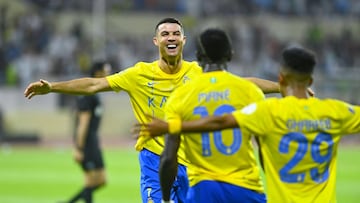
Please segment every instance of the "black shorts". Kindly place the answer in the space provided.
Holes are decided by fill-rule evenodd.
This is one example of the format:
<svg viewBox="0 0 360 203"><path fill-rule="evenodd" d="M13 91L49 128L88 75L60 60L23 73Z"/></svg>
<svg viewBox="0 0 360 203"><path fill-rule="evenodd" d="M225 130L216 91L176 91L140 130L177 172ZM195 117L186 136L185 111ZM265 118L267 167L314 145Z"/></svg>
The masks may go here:
<svg viewBox="0 0 360 203"><path fill-rule="evenodd" d="M102 153L100 148L96 147L92 147L88 146L90 147L85 147L84 152L84 158L81 164L83 170L87 171L97 169L103 169L104 167L104 163Z"/></svg>

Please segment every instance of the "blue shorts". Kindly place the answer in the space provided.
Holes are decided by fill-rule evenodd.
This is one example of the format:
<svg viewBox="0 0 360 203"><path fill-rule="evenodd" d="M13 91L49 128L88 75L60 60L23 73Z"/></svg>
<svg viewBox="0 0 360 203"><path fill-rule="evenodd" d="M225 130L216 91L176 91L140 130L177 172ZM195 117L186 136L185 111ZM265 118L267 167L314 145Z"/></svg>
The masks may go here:
<svg viewBox="0 0 360 203"><path fill-rule="evenodd" d="M140 184L141 182L141 187L142 203L161 203L162 196L160 182L159 178L159 174L160 156L144 148L139 154L139 160L141 173L141 177ZM171 199L177 203L181 203L185 202L187 192L189 188L189 184L186 172L186 166L179 164L178 167L178 174L174 182L173 187L171 193Z"/></svg>
<svg viewBox="0 0 360 203"><path fill-rule="evenodd" d="M241 202L252 203L266 203L266 197L264 193L261 193L251 190L238 186L223 182L213 181L202 181L197 184L189 188L187 196L187 203L226 203L237 203Z"/></svg>

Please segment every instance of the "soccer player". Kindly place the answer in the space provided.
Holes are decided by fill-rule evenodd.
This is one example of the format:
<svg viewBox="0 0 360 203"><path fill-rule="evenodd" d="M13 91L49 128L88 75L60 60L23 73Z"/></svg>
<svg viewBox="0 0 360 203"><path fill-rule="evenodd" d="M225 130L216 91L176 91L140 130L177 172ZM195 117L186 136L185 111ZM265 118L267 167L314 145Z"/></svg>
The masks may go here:
<svg viewBox="0 0 360 203"><path fill-rule="evenodd" d="M177 152L182 141L185 157L190 162L187 166L190 188L187 195L187 203L217 203L224 202L228 203L247 202L266 202L266 197L263 190L263 186L260 175L260 171L255 158L251 135L243 133L237 128L217 132L213 134L205 133L186 134L181 137L176 128L179 120L192 120L211 115L220 115L232 112L254 102L263 100L265 97L259 88L249 81L227 72L227 62L231 60L232 52L230 40L225 32L220 29L210 28L201 33L197 41L197 58L204 71L200 76L174 91L169 98L165 108L165 116L170 125L170 135L166 135L166 141L164 151L161 156L160 169L160 178L164 201L170 201L170 190L176 175L177 163Z"/></svg>
<svg viewBox="0 0 360 203"><path fill-rule="evenodd" d="M51 82L41 79L40 81L32 83L25 89L24 94L29 99L36 95L46 94L51 92L58 93L86 95L104 91L126 91L130 97L131 104L136 118L139 123L145 123L150 120L145 114L150 114L157 117L163 117L165 104L171 92L176 88L199 76L203 71L196 62L189 62L182 59L182 52L186 39L181 22L174 18L164 18L155 26L155 35L152 42L158 47L159 53L159 59L150 63L146 62L139 62L121 72L102 78L81 78L68 81ZM163 151L164 141L163 137L155 138L148 136L139 136L135 147L139 152L139 159L141 174L141 193L143 202L160 202L162 198L158 173L161 152ZM177 202L184 202L186 193L189 186L185 166L187 162L184 158L183 152L179 149L179 162L178 175L172 189L172 194L171 198ZM265 93L279 92L279 87L277 83L256 78L247 78L259 86Z"/></svg>
<svg viewBox="0 0 360 203"><path fill-rule="evenodd" d="M355 106L336 99L320 99L308 96L307 88L312 84L313 79L312 75L316 64L316 57L311 51L298 47L289 47L282 52L282 64L279 74L280 91L284 98L272 98L252 104L240 110L221 116L212 116L194 121L180 123L180 120L171 124L155 118L152 123L146 125L148 133L153 136L162 134L168 131L183 132L207 132L239 127L242 134L251 133L259 137L263 157L266 177L268 202L280 203L295 202L293 203L336 202L335 186L336 182L336 161L338 146L342 136L360 132L360 106Z"/></svg>
<svg viewBox="0 0 360 203"><path fill-rule="evenodd" d="M92 193L97 189L106 183L106 178L102 153L99 141L98 131L102 115L102 106L100 97L96 94L92 95L84 96L77 96L77 105L76 126L74 140L74 160L79 163L83 170L85 179L85 184L83 189L68 201L71 203L76 202L82 198L87 203L92 203ZM90 70L90 77L101 78L107 76L110 72L111 66L107 62L99 61L93 64Z"/></svg>

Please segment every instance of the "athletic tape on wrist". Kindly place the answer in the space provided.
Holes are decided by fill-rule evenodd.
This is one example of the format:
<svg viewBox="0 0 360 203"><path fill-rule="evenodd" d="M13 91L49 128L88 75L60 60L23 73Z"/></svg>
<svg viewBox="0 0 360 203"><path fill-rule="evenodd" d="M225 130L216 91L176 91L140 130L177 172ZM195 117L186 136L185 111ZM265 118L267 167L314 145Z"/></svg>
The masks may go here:
<svg viewBox="0 0 360 203"><path fill-rule="evenodd" d="M168 130L170 134L179 134L181 131L181 120L179 119L173 119L175 120L170 120L168 123Z"/></svg>

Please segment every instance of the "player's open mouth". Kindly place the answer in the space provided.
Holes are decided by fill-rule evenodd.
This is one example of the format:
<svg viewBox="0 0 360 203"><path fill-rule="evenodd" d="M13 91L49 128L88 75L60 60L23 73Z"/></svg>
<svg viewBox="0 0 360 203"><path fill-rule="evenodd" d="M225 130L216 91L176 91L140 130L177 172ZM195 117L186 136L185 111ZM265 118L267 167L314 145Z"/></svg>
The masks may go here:
<svg viewBox="0 0 360 203"><path fill-rule="evenodd" d="M170 49L176 49L177 47L178 46L174 44L171 44L167 45L167 48Z"/></svg>

